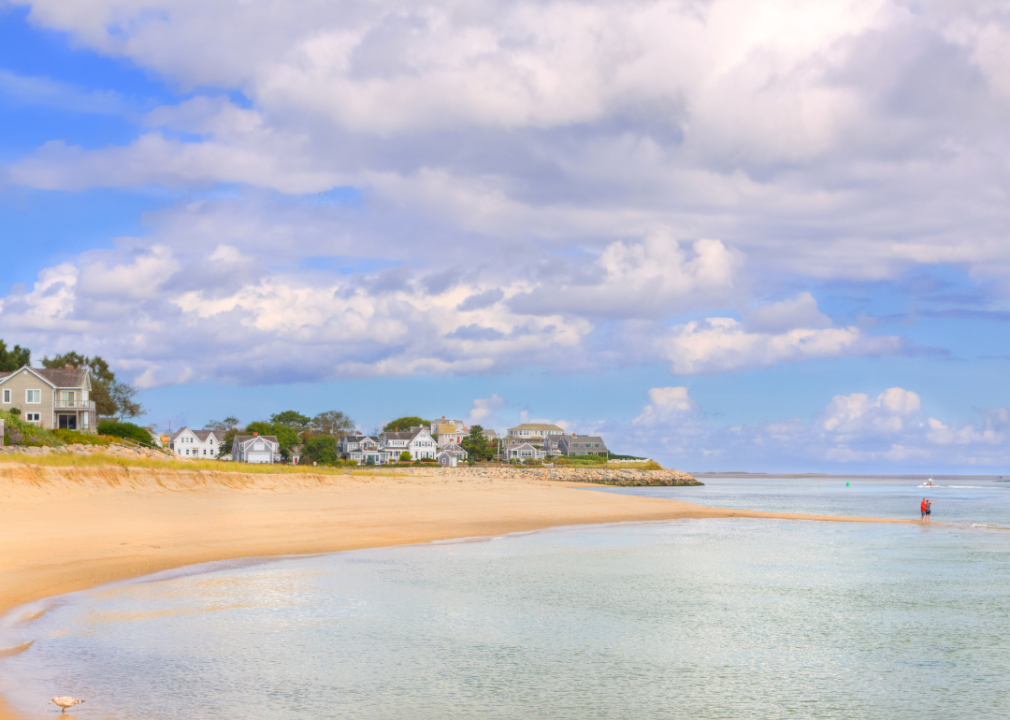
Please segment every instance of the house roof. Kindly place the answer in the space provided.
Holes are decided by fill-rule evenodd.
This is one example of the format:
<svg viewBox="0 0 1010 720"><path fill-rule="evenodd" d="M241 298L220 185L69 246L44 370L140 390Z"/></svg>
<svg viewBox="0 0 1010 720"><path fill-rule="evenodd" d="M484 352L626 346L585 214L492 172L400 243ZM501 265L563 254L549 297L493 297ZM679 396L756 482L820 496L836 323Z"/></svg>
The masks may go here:
<svg viewBox="0 0 1010 720"><path fill-rule="evenodd" d="M481 432L485 437L492 438L497 438L498 436L496 431L492 429L485 429Z"/></svg>
<svg viewBox="0 0 1010 720"><path fill-rule="evenodd" d="M59 368L55 369L39 368L33 368L29 366L24 366L16 371L8 372L0 372L0 383L24 370L30 372L46 382L56 388L85 388L89 372L88 368Z"/></svg>
<svg viewBox="0 0 1010 720"><path fill-rule="evenodd" d="M429 430L427 427L420 427L408 432L385 432L380 436L387 441L392 440L413 440L418 435Z"/></svg>
<svg viewBox="0 0 1010 720"><path fill-rule="evenodd" d="M75 368L71 368L41 369L34 369L36 373L44 377L57 387L62 388L84 388L89 372L88 368Z"/></svg>
<svg viewBox="0 0 1010 720"><path fill-rule="evenodd" d="M202 442L206 442L209 436L213 435L218 442L224 442L226 431L222 430L194 430L187 427L181 428L171 436L172 441L180 436L183 432L189 431L194 435Z"/></svg>
<svg viewBox="0 0 1010 720"><path fill-rule="evenodd" d="M511 431L516 430L551 430L563 432L563 428L553 424L531 423L524 423L509 429Z"/></svg>
<svg viewBox="0 0 1010 720"><path fill-rule="evenodd" d="M252 440L266 440L278 445L279 443L276 436L250 435L237 435L234 439L233 443L237 443L242 444Z"/></svg>
<svg viewBox="0 0 1010 720"><path fill-rule="evenodd" d="M571 441L580 442L586 441L587 442L596 442L605 443L601 436L592 436L584 435L582 436L574 436L568 439Z"/></svg>
<svg viewBox="0 0 1010 720"><path fill-rule="evenodd" d="M456 425L452 423L439 423L437 430L438 434L453 434L458 433L463 431L457 429Z"/></svg>
<svg viewBox="0 0 1010 720"><path fill-rule="evenodd" d="M528 447L532 450L537 450L532 444L528 443L522 443L517 445L513 445L508 448L509 451L517 450Z"/></svg>

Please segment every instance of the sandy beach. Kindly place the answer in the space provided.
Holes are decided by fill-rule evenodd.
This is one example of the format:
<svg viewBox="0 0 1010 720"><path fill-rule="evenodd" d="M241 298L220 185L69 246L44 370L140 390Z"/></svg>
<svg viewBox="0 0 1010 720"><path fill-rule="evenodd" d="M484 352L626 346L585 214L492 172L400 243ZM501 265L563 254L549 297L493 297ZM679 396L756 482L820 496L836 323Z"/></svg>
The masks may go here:
<svg viewBox="0 0 1010 720"><path fill-rule="evenodd" d="M245 557L309 554L535 530L554 526L695 518L772 518L853 522L911 522L711 508L685 502L593 491L594 485L464 476L435 477L418 474L397 476L279 475L166 471L122 467L60 468L7 464L0 467L0 614L31 601L190 564ZM17 719L0 704L0 720Z"/></svg>

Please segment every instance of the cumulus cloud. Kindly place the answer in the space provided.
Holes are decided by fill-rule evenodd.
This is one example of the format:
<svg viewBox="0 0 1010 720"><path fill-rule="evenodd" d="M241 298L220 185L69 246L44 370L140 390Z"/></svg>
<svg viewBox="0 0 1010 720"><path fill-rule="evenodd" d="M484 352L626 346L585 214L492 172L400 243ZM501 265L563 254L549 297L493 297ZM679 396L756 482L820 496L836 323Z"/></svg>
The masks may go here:
<svg viewBox="0 0 1010 720"><path fill-rule="evenodd" d="M466 418L466 422L470 425L479 424L487 428L493 428L497 423L497 414L504 409L508 407L507 401L496 394L492 394L489 398L478 398L473 401L473 405Z"/></svg>
<svg viewBox="0 0 1010 720"><path fill-rule="evenodd" d="M1010 410L1001 407L983 411L981 421L949 426L927 415L920 394L896 386L873 396L863 393L834 396L820 413L808 419L795 418L751 425L718 426L706 420L703 409L695 402L687 387L663 387L650 389L647 403L638 417L628 424L610 423L606 429L610 444L632 454L649 454L679 469L744 470L759 467L787 472L818 471L882 472L898 463L903 468L931 472L948 467L960 471L969 466L992 469L1010 462L1004 439L1010 426Z"/></svg>
<svg viewBox="0 0 1010 720"><path fill-rule="evenodd" d="M348 184L373 190L377 201L404 214L400 227L414 228L419 215L508 242L590 248L614 278L638 262L677 263L629 240L666 226L678 240L724 237L759 269L803 277L876 279L893 277L916 264L963 263L979 274L1010 268L1009 208L987 189L1005 185L1010 168L1002 160L1010 111L1004 40L1010 33L1007 17L969 4L772 0L756 5L730 0L706 2L499 2L455 3L351 2L263 3L90 0L69 6L60 0L17 0L31 7L31 23L70 34L76 44L128 60L197 94L147 114L142 135L129 145L87 149L55 139L9 168L12 181L36 187L71 189L99 186L250 184L297 195ZM250 108L221 99L234 90L248 97ZM564 280L578 296L580 283Z"/></svg>
<svg viewBox="0 0 1010 720"><path fill-rule="evenodd" d="M708 318L672 328L665 338L658 341L663 356L671 362L671 372L678 375L692 375L728 372L812 359L874 356L900 354L907 344L897 336L870 336L858 327L830 328L798 328L779 333L763 332L748 332L744 324L731 318Z"/></svg>

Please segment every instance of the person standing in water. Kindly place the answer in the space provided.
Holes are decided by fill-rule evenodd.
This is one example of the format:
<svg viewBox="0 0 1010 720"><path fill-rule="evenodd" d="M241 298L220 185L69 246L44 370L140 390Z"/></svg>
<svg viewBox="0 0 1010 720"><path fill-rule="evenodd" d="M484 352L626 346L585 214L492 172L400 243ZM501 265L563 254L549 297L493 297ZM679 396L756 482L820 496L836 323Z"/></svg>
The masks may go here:
<svg viewBox="0 0 1010 720"><path fill-rule="evenodd" d="M925 522L927 512L928 500L924 497L921 502L920 505L921 518L920 521Z"/></svg>

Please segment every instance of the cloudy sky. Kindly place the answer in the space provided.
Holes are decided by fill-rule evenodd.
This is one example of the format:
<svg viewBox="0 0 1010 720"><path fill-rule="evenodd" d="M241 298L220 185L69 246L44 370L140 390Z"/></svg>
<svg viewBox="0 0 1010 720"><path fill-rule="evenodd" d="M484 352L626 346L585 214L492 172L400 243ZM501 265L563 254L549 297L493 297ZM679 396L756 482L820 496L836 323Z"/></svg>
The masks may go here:
<svg viewBox="0 0 1010 720"><path fill-rule="evenodd" d="M101 355L142 389L147 423L197 426L232 413L249 422L281 410L346 410L366 431L400 414L461 417L501 429L524 419L556 422L575 432L602 432L615 451L649 455L686 470L1010 473L1010 298L1010 12L1005 1L985 0L509 0L302 0L0 0L0 337L44 355L70 350Z"/></svg>

